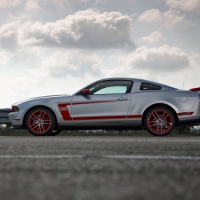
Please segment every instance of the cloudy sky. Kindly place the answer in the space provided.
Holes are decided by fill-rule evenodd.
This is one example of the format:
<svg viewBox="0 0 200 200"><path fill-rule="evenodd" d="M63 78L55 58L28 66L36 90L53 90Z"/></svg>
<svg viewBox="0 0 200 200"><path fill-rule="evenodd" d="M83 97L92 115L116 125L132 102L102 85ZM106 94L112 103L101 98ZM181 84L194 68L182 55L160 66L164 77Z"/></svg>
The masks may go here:
<svg viewBox="0 0 200 200"><path fill-rule="evenodd" d="M0 0L0 108L10 107L11 104L31 97L55 94L73 94L77 90L98 79L109 77L130 77L141 78L159 82L182 89L184 81L184 89L188 89L200 86L200 0Z"/></svg>

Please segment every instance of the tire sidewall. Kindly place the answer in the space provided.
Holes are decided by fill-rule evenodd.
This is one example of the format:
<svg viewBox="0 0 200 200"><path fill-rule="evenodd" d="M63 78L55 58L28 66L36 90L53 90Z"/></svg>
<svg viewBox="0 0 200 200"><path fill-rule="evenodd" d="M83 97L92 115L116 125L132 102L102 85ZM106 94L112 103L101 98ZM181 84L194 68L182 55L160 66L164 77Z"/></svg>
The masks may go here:
<svg viewBox="0 0 200 200"><path fill-rule="evenodd" d="M154 108L148 111L145 117L144 122L146 129L149 133L155 136L165 136L171 133L173 130L175 126L175 117L172 111L167 108L163 107L158 107ZM166 132L162 134L159 134L154 132L149 128L148 123L148 119L152 112L156 111L157 110L163 110L169 113L172 119L172 125L170 129Z"/></svg>
<svg viewBox="0 0 200 200"><path fill-rule="evenodd" d="M37 136L45 136L49 134L54 130L56 122L55 124L55 117L52 111L47 108L39 107L31 110L30 110L26 118L26 127L27 129L32 135ZM39 134L40 133L36 133L30 129L29 124L28 122L30 117L34 112L39 111L37 110L41 110L47 113L48 113L49 117L50 115L51 120L51 124L47 131L43 133Z"/></svg>

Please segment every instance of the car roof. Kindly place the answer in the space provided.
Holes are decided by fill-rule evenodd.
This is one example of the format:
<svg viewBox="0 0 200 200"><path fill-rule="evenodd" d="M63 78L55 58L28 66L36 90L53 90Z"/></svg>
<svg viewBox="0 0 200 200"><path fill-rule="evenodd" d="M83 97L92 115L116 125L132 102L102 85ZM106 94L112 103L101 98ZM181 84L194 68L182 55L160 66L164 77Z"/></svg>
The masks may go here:
<svg viewBox="0 0 200 200"><path fill-rule="evenodd" d="M141 84L142 83L147 83L155 85L158 85L162 87L162 90L178 90L178 89L167 85L156 82L143 79L124 77L113 77L111 78L106 78L98 80L93 83L96 83L101 81L112 80L129 80L134 82L135 83Z"/></svg>

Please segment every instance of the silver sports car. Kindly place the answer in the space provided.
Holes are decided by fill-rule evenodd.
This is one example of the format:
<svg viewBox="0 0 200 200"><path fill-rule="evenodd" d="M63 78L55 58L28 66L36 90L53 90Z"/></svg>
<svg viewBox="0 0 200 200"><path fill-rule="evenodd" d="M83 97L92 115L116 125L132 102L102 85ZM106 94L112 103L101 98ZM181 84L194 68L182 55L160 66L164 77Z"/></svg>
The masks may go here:
<svg viewBox="0 0 200 200"><path fill-rule="evenodd" d="M181 90L161 84L145 80L132 78L109 78L96 81L83 88L71 96L61 95L38 97L26 100L12 105L12 113L9 114L9 118L12 124L12 129L27 129L32 134L36 136L57 135L63 130L86 129L84 130L99 129L145 129L151 134L157 136L164 136L168 134L177 126L183 125L185 126L200 125L200 96L198 92L200 88L194 88L188 91Z"/></svg>

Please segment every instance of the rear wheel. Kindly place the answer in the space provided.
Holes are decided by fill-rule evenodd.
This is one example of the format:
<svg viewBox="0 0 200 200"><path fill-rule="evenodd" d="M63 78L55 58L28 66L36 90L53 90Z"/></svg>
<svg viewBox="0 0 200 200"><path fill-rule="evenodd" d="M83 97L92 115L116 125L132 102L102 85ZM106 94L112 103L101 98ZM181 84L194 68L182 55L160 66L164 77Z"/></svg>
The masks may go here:
<svg viewBox="0 0 200 200"><path fill-rule="evenodd" d="M41 107L33 109L29 112L26 118L26 126L29 132L34 135L37 136L45 136L49 134L54 130L55 124L55 118L53 114L49 109Z"/></svg>
<svg viewBox="0 0 200 200"><path fill-rule="evenodd" d="M175 125L175 119L174 115L171 110L168 109L163 107L152 108L146 115L145 118L145 126L148 132L153 135L156 136L164 136L169 134L174 129Z"/></svg>

